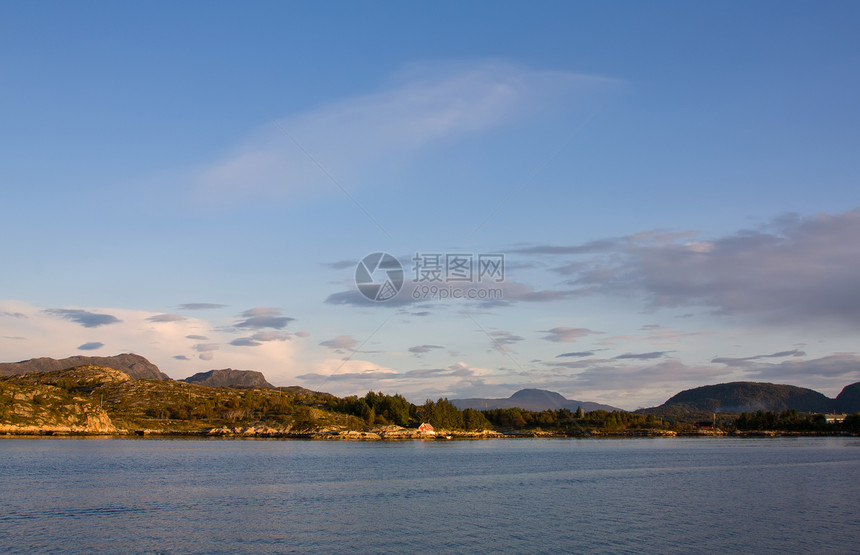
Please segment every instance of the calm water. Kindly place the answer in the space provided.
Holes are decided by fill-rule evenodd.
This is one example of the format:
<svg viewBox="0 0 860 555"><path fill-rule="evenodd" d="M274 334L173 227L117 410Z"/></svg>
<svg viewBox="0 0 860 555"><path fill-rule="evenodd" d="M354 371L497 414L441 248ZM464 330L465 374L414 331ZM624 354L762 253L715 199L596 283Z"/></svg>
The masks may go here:
<svg viewBox="0 0 860 555"><path fill-rule="evenodd" d="M372 443L229 440L0 439L0 552L97 552L224 553L247 552L489 553L628 552L857 552L860 533L860 439L852 438L772 439L515 440Z"/></svg>

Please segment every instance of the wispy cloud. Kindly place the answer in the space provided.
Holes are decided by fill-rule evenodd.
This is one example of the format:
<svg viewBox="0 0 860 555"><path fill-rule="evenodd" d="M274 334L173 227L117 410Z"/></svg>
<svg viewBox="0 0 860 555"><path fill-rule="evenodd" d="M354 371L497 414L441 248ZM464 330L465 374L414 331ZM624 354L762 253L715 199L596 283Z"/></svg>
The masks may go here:
<svg viewBox="0 0 860 555"><path fill-rule="evenodd" d="M258 307L244 311L241 316L245 319L233 325L237 328L261 329L266 328L281 329L285 327L289 322L295 319L283 316L281 309L270 307Z"/></svg>
<svg viewBox="0 0 860 555"><path fill-rule="evenodd" d="M852 353L837 353L832 355L804 361L787 360L776 364L761 364L747 369L748 374L758 379L798 380L802 383L809 383L811 379L820 378L834 380L841 385L860 380L860 357Z"/></svg>
<svg viewBox="0 0 860 555"><path fill-rule="evenodd" d="M285 333L260 331L249 337L237 338L230 341L230 344L234 346L255 347L263 345L265 342L278 341L285 341L290 339L290 335Z"/></svg>
<svg viewBox="0 0 860 555"><path fill-rule="evenodd" d="M341 335L332 339L326 340L319 343L320 345L341 353L354 351L358 344L357 340L351 336L347 335Z"/></svg>
<svg viewBox="0 0 860 555"><path fill-rule="evenodd" d="M542 111L554 105L604 89L615 81L604 77L560 71L537 70L499 62L417 64L403 72L387 89L324 106L306 113L293 115L258 130L224 158L200 170L194 178L201 199L233 200L249 196L292 197L318 188L327 179L283 131L288 133L328 171L336 175L348 177L351 184L357 183L368 169L380 162L400 159L426 148L459 140L467 136L486 132Z"/></svg>
<svg viewBox="0 0 860 555"><path fill-rule="evenodd" d="M97 350L103 347L105 345L100 342L88 342L79 346L77 350L82 350L86 351L93 350Z"/></svg>
<svg viewBox="0 0 860 555"><path fill-rule="evenodd" d="M580 352L571 352L559 354L556 358L570 357L574 357L578 358L583 357L591 357L596 353L593 351L582 351Z"/></svg>
<svg viewBox="0 0 860 555"><path fill-rule="evenodd" d="M177 314L159 314L146 319L149 321L159 323L164 322L177 322L187 320L187 317Z"/></svg>
<svg viewBox="0 0 860 555"><path fill-rule="evenodd" d="M45 312L77 323L85 327L90 328L119 323L121 320L114 316L109 314L96 313L81 309L47 309Z"/></svg>
<svg viewBox="0 0 860 555"><path fill-rule="evenodd" d="M443 349L444 347L436 345L428 345L420 345L411 347L407 350L410 352L417 355L429 352L435 349Z"/></svg>
<svg viewBox="0 0 860 555"><path fill-rule="evenodd" d="M754 361L767 358L801 357L807 355L803 350L794 349L793 350L783 351L770 354L763 354L746 357L737 358L729 357L717 357L711 360L712 363L717 363L729 366L740 367L750 366L754 364Z"/></svg>
<svg viewBox="0 0 860 555"><path fill-rule="evenodd" d="M591 330L586 328L560 327L556 327L543 332L548 334L542 338L548 341L568 343L574 342L583 337L594 334L602 334L603 332Z"/></svg>
<svg viewBox="0 0 860 555"><path fill-rule="evenodd" d="M497 330L489 333L489 335L493 349L503 352L510 352L510 346L518 342L524 341L523 337L514 334L510 332Z"/></svg>
<svg viewBox="0 0 860 555"><path fill-rule="evenodd" d="M186 303L178 306L179 309L184 310L210 310L214 309L225 308L227 305L211 303Z"/></svg>
<svg viewBox="0 0 860 555"><path fill-rule="evenodd" d="M636 353L626 353L612 358L615 360L631 359L634 360L649 360L654 359L661 358L665 356L672 351L654 351L656 352Z"/></svg>

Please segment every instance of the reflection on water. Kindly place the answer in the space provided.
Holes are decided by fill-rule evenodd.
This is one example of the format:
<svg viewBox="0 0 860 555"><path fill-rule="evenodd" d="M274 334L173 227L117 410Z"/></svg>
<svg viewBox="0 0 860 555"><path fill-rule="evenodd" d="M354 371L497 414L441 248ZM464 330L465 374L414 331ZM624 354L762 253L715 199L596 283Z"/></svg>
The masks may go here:
<svg viewBox="0 0 860 555"><path fill-rule="evenodd" d="M212 553L259 552L590 552L853 552L860 537L860 519L856 506L860 485L860 441L854 438L707 439L565 440L505 440L434 442L366 443L240 440L2 439L0 447L0 551Z"/></svg>

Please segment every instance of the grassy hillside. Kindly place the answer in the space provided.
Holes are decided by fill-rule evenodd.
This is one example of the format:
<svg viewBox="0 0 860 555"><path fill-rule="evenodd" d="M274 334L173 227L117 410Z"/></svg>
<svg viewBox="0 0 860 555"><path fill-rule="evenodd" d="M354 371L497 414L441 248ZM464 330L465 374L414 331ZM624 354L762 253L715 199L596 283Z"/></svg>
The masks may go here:
<svg viewBox="0 0 860 555"><path fill-rule="evenodd" d="M0 423L19 424L32 423L27 415L35 414L33 406L46 405L56 421L62 413L75 412L72 406L95 407L104 412L115 428L127 430L184 431L207 430L220 427L269 427L283 432L308 430L328 426L361 426L356 418L324 410L330 395L303 391L257 390L240 391L235 389L207 387L169 380L133 380L126 374L111 368L88 365L65 370L21 375L0 380L0 402L4 401L5 413L0 413Z"/></svg>
<svg viewBox="0 0 860 555"><path fill-rule="evenodd" d="M643 411L652 414L668 416L678 416L686 414L707 414L718 412L740 413L744 412L796 410L802 412L818 412L822 413L831 411L834 404L833 400L814 390L788 385L753 382L734 382L705 386L683 391L668 399L663 405Z"/></svg>

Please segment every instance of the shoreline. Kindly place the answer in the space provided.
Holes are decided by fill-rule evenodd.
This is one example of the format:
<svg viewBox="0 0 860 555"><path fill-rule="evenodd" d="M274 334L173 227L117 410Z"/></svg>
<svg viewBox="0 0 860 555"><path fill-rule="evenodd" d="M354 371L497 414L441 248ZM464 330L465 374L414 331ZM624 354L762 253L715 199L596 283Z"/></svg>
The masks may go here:
<svg viewBox="0 0 860 555"><path fill-rule="evenodd" d="M0 430L0 439L23 438L57 438L80 439L88 438L121 439L255 439L321 441L384 441L388 442L423 441L485 440L496 439L638 439L673 438L767 438L790 437L860 437L860 434L848 432L801 432L766 430L754 431L679 432L660 430L645 430L614 432L596 432L575 434L543 431L502 432L490 430L468 432L460 431L444 431L434 435L407 429L397 430L377 430L361 431L353 430L291 431L219 428L204 430L171 431L149 429L106 431L67 430L57 429L35 429L28 427L18 430Z"/></svg>

